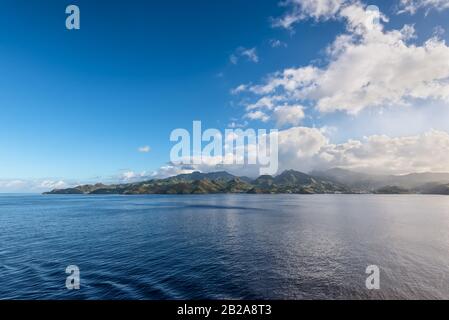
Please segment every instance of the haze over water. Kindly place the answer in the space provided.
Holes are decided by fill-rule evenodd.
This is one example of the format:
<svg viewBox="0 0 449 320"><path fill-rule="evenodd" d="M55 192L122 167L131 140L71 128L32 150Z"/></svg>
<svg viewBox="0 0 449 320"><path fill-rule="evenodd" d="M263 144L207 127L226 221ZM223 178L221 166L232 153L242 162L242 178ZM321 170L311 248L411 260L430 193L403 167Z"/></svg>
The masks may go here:
<svg viewBox="0 0 449 320"><path fill-rule="evenodd" d="M449 196L393 195L280 195L82 196L0 195L0 299L298 299L418 299L449 299ZM81 290L71 292L65 288L65 267L76 264L81 270ZM376 264L380 269L380 290L370 291L365 288L365 268Z"/></svg>

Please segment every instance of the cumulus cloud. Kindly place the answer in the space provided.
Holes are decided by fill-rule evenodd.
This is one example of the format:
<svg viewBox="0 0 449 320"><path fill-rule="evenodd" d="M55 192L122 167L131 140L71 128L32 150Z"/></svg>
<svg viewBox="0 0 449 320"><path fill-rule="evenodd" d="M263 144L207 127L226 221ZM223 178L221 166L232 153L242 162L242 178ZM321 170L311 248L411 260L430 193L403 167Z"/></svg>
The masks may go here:
<svg viewBox="0 0 449 320"><path fill-rule="evenodd" d="M122 172L119 176L119 181L127 183L134 182L146 179L148 176L147 171L137 172L129 170Z"/></svg>
<svg viewBox="0 0 449 320"><path fill-rule="evenodd" d="M426 14L433 9L440 11L444 10L449 8L449 0L400 0L400 9L397 13L402 13L407 12L411 14L415 14L418 10L423 9L426 11Z"/></svg>
<svg viewBox="0 0 449 320"><path fill-rule="evenodd" d="M406 25L400 30L383 31L382 21L388 20L377 10L367 10L359 3L342 7L337 14L346 19L348 32L337 37L327 50L329 63L322 68L312 64L296 68L289 68L272 74L261 84L247 86L247 91L262 97L257 101L270 101L275 97L279 101L295 104L308 102L321 112L343 111L349 114L356 114L367 108L409 104L417 100L427 99L449 101L449 46L435 35L420 45L413 42L415 31L413 26Z"/></svg>
<svg viewBox="0 0 449 320"><path fill-rule="evenodd" d="M157 170L153 172L152 173L150 177L153 179L161 179L181 174L188 174L201 169L189 166L177 166L172 164L168 164L161 167Z"/></svg>
<svg viewBox="0 0 449 320"><path fill-rule="evenodd" d="M359 171L375 173L403 174L417 172L449 172L449 136L447 132L432 130L419 135L398 137L391 137L384 135L373 135L360 140L352 140L339 144L332 144L320 129L297 127L280 132L279 136L280 142L280 163L282 168L292 168L305 171L338 167Z"/></svg>
<svg viewBox="0 0 449 320"><path fill-rule="evenodd" d="M298 125L305 116L303 107L298 105L288 106L290 105L286 105L284 106L280 106L275 108L273 115L275 119L278 126L281 127L287 125Z"/></svg>
<svg viewBox="0 0 449 320"><path fill-rule="evenodd" d="M350 169L401 174L415 172L449 172L449 164L447 160L449 156L449 133L441 131L431 130L420 135L400 137L389 137L385 135L378 135L366 137L361 141L357 140L352 140L340 145L326 145L319 156L326 160L324 161L332 166L336 166L345 167Z"/></svg>
<svg viewBox="0 0 449 320"><path fill-rule="evenodd" d="M263 112L259 110L255 111L251 111L245 114L245 117L251 120L259 120L263 122L267 122L269 120L269 116Z"/></svg>
<svg viewBox="0 0 449 320"><path fill-rule="evenodd" d="M57 181L49 180L43 180L39 185L40 188L52 190L53 189L58 189L67 188L68 186L68 185L65 181L61 180Z"/></svg>
<svg viewBox="0 0 449 320"><path fill-rule="evenodd" d="M337 18L337 14L345 4L357 2L350 0L288 0L282 3L282 5L289 7L289 11L283 16L273 20L273 27L281 27L287 29L291 29L292 25L299 21L309 19L313 19L317 21L323 21Z"/></svg>
<svg viewBox="0 0 449 320"><path fill-rule="evenodd" d="M430 130L421 134L395 137L384 135L373 135L358 139L353 139L337 144L331 143L328 134L328 128L293 127L278 132L279 150L279 168L278 173L288 169L293 169L305 172L309 172L313 170L323 170L336 167L357 171L382 174L404 174L418 172L449 172L449 133L444 131ZM258 165L225 165L217 166L218 162L211 156L198 165L192 165L188 167L182 166L169 165L162 168L153 175L159 177L191 172L197 170L204 172L223 170L239 175L258 176ZM248 152L256 152L254 146L248 146Z"/></svg>

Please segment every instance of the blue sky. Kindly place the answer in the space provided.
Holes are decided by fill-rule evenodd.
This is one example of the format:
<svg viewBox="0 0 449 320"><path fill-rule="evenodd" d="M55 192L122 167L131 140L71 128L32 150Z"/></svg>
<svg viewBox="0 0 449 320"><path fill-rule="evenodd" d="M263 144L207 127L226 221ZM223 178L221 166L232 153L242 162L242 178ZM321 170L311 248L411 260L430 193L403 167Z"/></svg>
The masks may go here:
<svg viewBox="0 0 449 320"><path fill-rule="evenodd" d="M0 79L0 182L0 191L28 191L33 183L45 181L72 182L119 180L123 172L150 173L167 164L171 146L169 134L175 128L191 128L193 120L201 120L204 127L223 129L233 122L255 128L277 128L276 120L269 115L265 121L248 118L247 106L261 98L250 92L231 94L240 85L253 86L265 83L275 72L312 65L325 70L331 59L326 51L339 35L348 34L348 22L338 14L320 17L303 15L289 27L274 27L275 22L286 15L303 10L300 0L292 0L282 7L277 0L253 1L234 0L218 1L197 0L193 1L41 1L35 4L22 0L3 0L0 15L0 69L3 75ZM365 108L355 114L348 109L322 113L317 107L317 100L308 97L302 101L283 101L281 106L301 103L305 116L300 121L281 125L278 129L303 128L319 128L327 140L322 150L332 144L343 144L350 140L384 133L390 137L417 136L434 129L440 133L449 131L447 103L442 94L425 94L424 99L406 98L408 105L392 109L390 101ZM443 31L448 25L449 11L442 7L419 7L419 1L415 3L416 12L397 13L400 7L400 0L362 2L362 6L375 3L390 20L383 22L383 35L392 30L398 30L407 24L415 26L415 36L408 42L408 46L420 46L437 33L439 44L449 39L449 34ZM70 4L78 5L81 12L81 30L65 29L65 7ZM151 152L139 152L138 147L151 146ZM306 159L303 163L311 163L317 159ZM444 76L438 75L434 79L442 80ZM11 181L23 181L15 186ZM255 56L248 56L250 48ZM414 125L403 126L404 121Z"/></svg>

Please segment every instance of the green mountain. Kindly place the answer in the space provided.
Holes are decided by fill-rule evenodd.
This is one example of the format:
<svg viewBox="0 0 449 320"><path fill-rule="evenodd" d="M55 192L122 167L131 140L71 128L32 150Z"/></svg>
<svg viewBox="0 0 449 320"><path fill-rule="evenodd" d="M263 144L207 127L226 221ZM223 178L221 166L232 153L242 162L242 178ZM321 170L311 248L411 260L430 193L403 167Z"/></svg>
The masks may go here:
<svg viewBox="0 0 449 320"><path fill-rule="evenodd" d="M440 194L449 195L449 174L427 173L398 176L378 175L372 175L354 172L342 169L333 169L323 172L315 172L308 174L292 170L287 170L276 176L264 175L253 180L246 177L238 177L224 171L209 173L194 172L190 174L183 174L163 179L158 179L126 184L106 185L102 184L84 185L66 189L56 189L44 194L122 194L126 195L141 194L209 194L232 193L267 194L316 194L341 193L406 194L414 193L423 194Z"/></svg>
<svg viewBox="0 0 449 320"><path fill-rule="evenodd" d="M254 180L244 177L238 177L223 171L222 172L206 173L194 172L190 174L184 174L164 179L157 179L129 184L107 185L102 184L78 186L73 188L65 189L56 189L44 194L198 194L221 193L298 193L302 194L325 193L348 193L352 191L341 184L314 178L304 173L288 170L275 177L269 176L262 176Z"/></svg>
<svg viewBox="0 0 449 320"><path fill-rule="evenodd" d="M303 185L307 185L311 184L315 182L314 178L304 173L292 170L288 170L283 172L279 175L274 178L274 183L278 185L288 185L292 186Z"/></svg>

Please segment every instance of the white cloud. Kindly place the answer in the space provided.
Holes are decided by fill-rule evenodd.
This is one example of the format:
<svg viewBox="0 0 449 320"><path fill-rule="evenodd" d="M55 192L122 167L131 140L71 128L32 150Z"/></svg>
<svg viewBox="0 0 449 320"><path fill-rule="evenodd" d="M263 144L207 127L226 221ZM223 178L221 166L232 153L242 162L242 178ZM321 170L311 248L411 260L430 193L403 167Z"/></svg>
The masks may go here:
<svg viewBox="0 0 449 320"><path fill-rule="evenodd" d="M235 95L245 91L246 89L247 91L247 85L243 84L242 84L237 87L231 90L231 94Z"/></svg>
<svg viewBox="0 0 449 320"><path fill-rule="evenodd" d="M258 57L256 48L252 48L250 49L246 49L241 52L241 55L248 58L248 60L253 61L251 62L257 63L259 61L259 57Z"/></svg>
<svg viewBox="0 0 449 320"><path fill-rule="evenodd" d="M415 14L418 10L422 9L426 10L426 14L432 9L434 9L440 11L444 10L449 8L449 0L401 0L400 3L400 8L399 13L402 13L407 12L411 14Z"/></svg>
<svg viewBox="0 0 449 320"><path fill-rule="evenodd" d="M375 135L366 137L362 140L352 140L339 144L331 144L327 138L321 130L313 128L296 127L280 132L279 136L280 164L283 169L291 168L304 171L337 167L374 173L403 174L417 172L449 172L449 136L447 132L432 130L422 134L413 136L391 137L384 135Z"/></svg>
<svg viewBox="0 0 449 320"><path fill-rule="evenodd" d="M139 181L143 179L146 179L148 175L146 171L140 172L130 171L126 171L122 173L121 173L119 177L120 181L123 182L132 182Z"/></svg>
<svg viewBox="0 0 449 320"><path fill-rule="evenodd" d="M278 126L281 127L287 125L298 125L305 116L303 107L298 105L291 106L287 105L283 106L276 107L273 113L274 119L275 119Z"/></svg>
<svg viewBox="0 0 449 320"><path fill-rule="evenodd" d="M141 146L143 147L139 147L138 150L139 152L143 153L147 153L151 151L151 148L148 146Z"/></svg>
<svg viewBox="0 0 449 320"><path fill-rule="evenodd" d="M245 117L251 120L259 120L263 122L267 122L270 118L268 115L263 112L259 110L255 111L252 111L245 114Z"/></svg>
<svg viewBox="0 0 449 320"><path fill-rule="evenodd" d="M292 25L299 21L309 19L313 19L317 21L322 20L327 20L336 18L339 11L344 5L355 2L351 0L288 0L282 3L282 4L289 7L290 9L284 16L273 21L273 27L281 27L287 29L291 29Z"/></svg>
<svg viewBox="0 0 449 320"><path fill-rule="evenodd" d="M385 135L372 135L359 140L353 139L337 144L331 143L327 136L329 128L294 127L284 130L280 130L278 134L279 142L279 173L284 170L291 169L307 172L314 170L323 170L338 167L371 173L394 174L402 174L418 172L449 172L449 133L444 131L430 130L421 134L405 136L392 137ZM224 170L240 175L256 176L258 172L258 166L242 165L225 165L217 168L217 160L212 157L200 165L193 165L188 168L172 166L168 166L158 172L159 177L163 171L166 175L172 175L191 172L197 170L205 172ZM248 146L249 152L255 152L256 148Z"/></svg>
<svg viewBox="0 0 449 320"><path fill-rule="evenodd" d="M449 135L447 132L431 130L427 132L419 135L392 138L385 135L378 135L367 137L363 141L351 140L341 145L328 145L323 148L319 155L328 166L338 166L350 169L378 172L399 174L415 172L449 172Z"/></svg>
<svg viewBox="0 0 449 320"><path fill-rule="evenodd" d="M303 87L308 86L320 75L321 70L313 66L306 66L298 69L292 68L286 69L281 72L277 72L269 77L267 82L262 85L257 85L249 86L248 90L256 94L260 95L273 93L276 89L281 88L285 89L287 92L291 92ZM278 95L277 100L282 97Z"/></svg>
<svg viewBox="0 0 449 320"><path fill-rule="evenodd" d="M276 104L284 99L282 96L264 96L254 103L246 105L246 110L250 111L251 110L262 109L271 110L275 108Z"/></svg>
<svg viewBox="0 0 449 320"><path fill-rule="evenodd" d="M152 173L151 176L152 179L161 179L181 174L188 174L193 172L197 170L198 169L192 168L188 168L181 166L169 165L165 165L160 168Z"/></svg>
<svg viewBox="0 0 449 320"><path fill-rule="evenodd" d="M136 173L132 171L126 171L128 172L124 172L122 175L122 178L126 180L128 180L132 179L136 177Z"/></svg>
<svg viewBox="0 0 449 320"><path fill-rule="evenodd" d="M308 171L316 169L326 169L336 167L375 173L403 174L417 172L449 172L449 133L442 131L431 130L422 134L412 136L392 137L384 135L375 135L366 137L362 140L352 140L339 144L331 144L321 129L312 128L295 127L279 132L279 153L281 170L292 168L303 171Z"/></svg>
<svg viewBox="0 0 449 320"><path fill-rule="evenodd" d="M43 180L39 185L40 188L49 189L49 190L56 189L60 189L67 188L68 186L68 185L65 181L59 180L60 181L47 180Z"/></svg>
<svg viewBox="0 0 449 320"><path fill-rule="evenodd" d="M417 100L427 99L449 101L449 48L444 41L435 36L430 38L421 45L413 43L414 27L406 25L400 30L383 31L381 22L387 19L378 12L370 10L368 14L360 4L353 4L340 10L339 15L347 20L348 33L338 36L327 51L329 62L325 67L318 67L312 64L297 68L290 68L273 74L263 84L248 86L248 91L267 99L275 96L291 104L311 102L314 107L321 112L343 111L350 114L356 114L364 109L372 107L385 107L410 103Z"/></svg>
<svg viewBox="0 0 449 320"><path fill-rule="evenodd" d="M239 60L242 58L244 58L249 61L254 63L258 63L259 61L259 57L257 53L257 49L254 47L255 48L250 48L238 47L233 54L231 54L229 58L231 63L235 65L238 64Z"/></svg>
<svg viewBox="0 0 449 320"><path fill-rule="evenodd" d="M377 6L373 5L366 6L360 3L355 3L347 6L342 7L338 15L346 22L346 27L349 32L354 34L363 35L369 32L374 31L381 31L383 28L382 22L387 22L390 20L383 14L382 14Z"/></svg>
<svg viewBox="0 0 449 320"><path fill-rule="evenodd" d="M321 149L329 143L327 138L320 129L305 127L294 127L278 132L279 142L280 161L288 162L290 161L295 162L302 159L303 160L311 158L319 153ZM293 165L292 163L291 168L295 168L299 164Z"/></svg>
<svg viewBox="0 0 449 320"><path fill-rule="evenodd" d="M437 37L440 37L444 35L446 31L445 30L442 26L439 25L433 28L433 35Z"/></svg>

